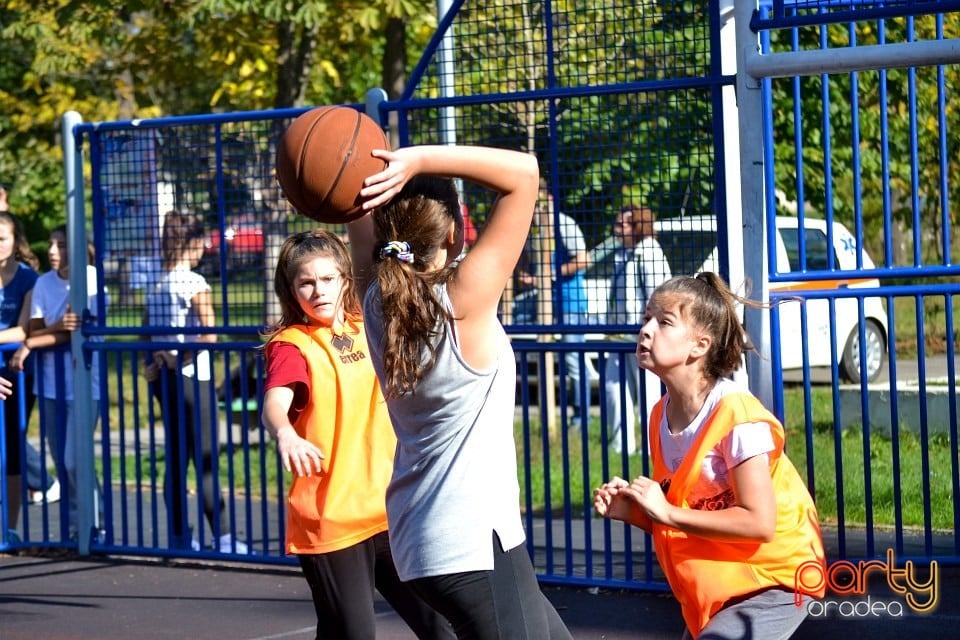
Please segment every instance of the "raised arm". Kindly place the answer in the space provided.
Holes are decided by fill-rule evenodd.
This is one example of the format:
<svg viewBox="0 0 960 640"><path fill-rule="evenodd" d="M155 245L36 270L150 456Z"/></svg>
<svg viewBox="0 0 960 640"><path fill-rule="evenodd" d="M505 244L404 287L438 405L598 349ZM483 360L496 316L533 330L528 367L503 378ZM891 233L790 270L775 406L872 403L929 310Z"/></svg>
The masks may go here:
<svg viewBox="0 0 960 640"><path fill-rule="evenodd" d="M481 234L463 260L450 286L450 295L457 313L468 319L474 314L495 316L503 291L517 264L530 229L539 189L539 171L535 156L511 151L467 148L461 177L481 184L499 193Z"/></svg>
<svg viewBox="0 0 960 640"><path fill-rule="evenodd" d="M373 251L375 243L372 213L368 213L360 218L346 225L356 290L361 302L373 277Z"/></svg>
<svg viewBox="0 0 960 640"><path fill-rule="evenodd" d="M499 194L481 235L464 259L449 287L449 293L458 316L468 320L476 314L495 316L502 292L517 263L530 228L538 193L539 171L536 158L530 154L498 148L466 146L432 146L427 145L399 149L393 152L375 150L373 154L386 160L389 166L382 172L370 177L361 193L367 199L364 206L370 209L386 202L400 191L405 183L415 175L424 174L463 178L489 188Z"/></svg>

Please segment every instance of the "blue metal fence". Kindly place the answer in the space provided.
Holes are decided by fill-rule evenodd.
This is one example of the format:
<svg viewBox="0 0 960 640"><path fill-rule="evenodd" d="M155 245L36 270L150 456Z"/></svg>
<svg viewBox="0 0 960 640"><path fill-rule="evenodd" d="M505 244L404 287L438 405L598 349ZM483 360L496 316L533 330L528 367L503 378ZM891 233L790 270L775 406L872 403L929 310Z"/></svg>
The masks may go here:
<svg viewBox="0 0 960 640"><path fill-rule="evenodd" d="M950 132L960 125L946 107L945 94L956 79L956 2L777 2L753 15L762 48L752 69L763 71L766 118L762 143L770 158L765 164L768 247L775 246L772 216L777 210L776 191L800 205L795 214L800 219L815 217L827 220L827 260L815 265L801 234L798 250L804 263L790 269L769 253L769 283L791 284L786 292L771 291L771 300L782 301L800 292L805 322L818 304L830 307L830 345L811 339L806 322L801 333L805 361L798 383L807 402L802 419L805 426L808 482L821 510L832 513L837 525L827 532L837 555L875 557L892 548L898 557L957 561L958 486L955 304L960 290L950 200L958 195L950 166ZM856 354L862 371L871 356L871 330L882 327L878 348L885 359L877 380L857 379L846 385L841 364L845 347L867 345ZM808 366L809 355L833 345L824 381L829 382L829 396L815 389L816 371ZM777 412L785 412L783 368L773 357ZM842 222L852 232L844 247L830 235L834 222ZM864 305L881 299L886 313L871 321ZM841 317L852 314L859 320L850 334L840 333ZM828 423L814 415L812 404L830 412ZM765 73L787 62L793 73ZM814 445L829 433L831 449ZM829 477L818 457L831 459ZM854 261L836 259L846 249ZM867 286L843 285L852 279Z"/></svg>
<svg viewBox="0 0 960 640"><path fill-rule="evenodd" d="M793 185L786 185L772 150L785 129L775 129L776 117L793 113L797 122L807 121L797 80L765 81L765 126L768 174L759 189L769 197L762 211L728 203L731 165L726 157L724 125L733 116L724 95L737 78L724 70L720 32L727 14L713 1L684 12L669 2L650 7L614 2L592 10L547 1L526 15L519 2L490 8L455 2L400 98L379 103L375 116L396 119L395 144L458 142L512 147L537 153L556 206L580 226L595 263L601 266L610 249L611 221L621 205L636 201L653 207L660 222L680 229L670 260L673 273L691 273L707 265L731 278L759 248L737 246L737 225L766 216L769 285L802 284L771 299L801 297L797 315L803 363L785 373L778 330L786 306L771 310L772 342L764 365L774 377L774 407L790 429L789 449L822 507L830 552L838 558L874 557L887 546L903 557L954 559L958 553L956 496L960 482L955 455L949 469L930 469L930 419L923 398L930 395L924 330L931 299L945 310L948 448L957 451L954 330L955 284L934 280L957 275L946 238L944 262L899 264L891 258L891 215L883 214L883 255L877 269L810 268L810 249L800 234L799 271L786 273L778 261L774 193L785 189L803 204L812 189L829 189L819 200L834 203L830 179L811 187L803 170L811 149L797 147ZM170 329L142 325L144 292L156 276L162 215L174 208L203 214L210 229L207 254L200 268L214 291L219 343L202 345L213 353L214 377L200 389L215 402L216 491L224 496L231 531L256 553L256 562L290 563L283 555L285 477L256 412L264 378L258 333L273 318L272 269L281 240L310 223L290 211L273 178L273 158L278 135L302 109L82 125L75 128L92 169L93 237L98 278L112 297L84 327L85 349L103 365L96 459L105 515L90 544L99 553L223 557L204 518L199 481L189 476L188 516L202 549L179 549L172 540L162 485L170 448L187 444L166 442L161 416L141 373L150 338ZM608 360L618 360L624 372L637 326L610 323L600 310L585 324L566 324L555 310L565 297L552 276L559 266L550 242L561 231L557 216L532 231L529 256L535 286L522 292L519 280L508 288L501 313L518 357L517 445L529 549L543 581L578 585L662 589L665 585L645 534L593 516L589 491L605 478L646 473L646 398L639 399L638 454L617 453L605 444L622 433L604 404ZM836 305L855 300L859 344L867 344L864 301L872 297L883 300L891 433L877 436L869 426L877 412L869 397L876 384L841 384L847 335L838 335ZM913 305L919 356L919 452L906 452L896 381L901 375L901 342L914 337L895 310L903 299ZM71 545L50 523L62 522L63 506L25 508L23 545ZM598 372L597 378L581 377L582 391L595 399L586 430L571 430L568 352L579 354L577 366ZM860 193L849 217L824 210L824 217L849 224L857 253L869 242ZM490 195L469 185L464 195L473 222L482 226ZM798 96L796 109L773 113L774 82L789 82ZM607 275L599 268L586 274L591 302L609 300ZM834 308L822 341L809 330L818 303ZM881 278L879 287L830 289L824 283L848 279ZM902 468L915 459L924 467L919 488L901 483ZM532 314L514 323L514 299L533 300ZM905 504L917 499L925 505L919 520L904 515ZM924 244L920 214L911 219L916 251ZM948 493L937 493L933 473L949 474ZM811 368L811 356L828 349L829 365ZM862 372L868 365L865 349L854 360ZM858 446L844 446L854 423ZM573 343L558 340L569 333L587 336ZM836 251L828 226L827 258ZM880 457L892 460L889 467L873 469ZM940 217L950 230L946 199ZM824 103L824 118L837 109ZM824 136L834 129L825 118ZM829 155L830 143L816 148Z"/></svg>

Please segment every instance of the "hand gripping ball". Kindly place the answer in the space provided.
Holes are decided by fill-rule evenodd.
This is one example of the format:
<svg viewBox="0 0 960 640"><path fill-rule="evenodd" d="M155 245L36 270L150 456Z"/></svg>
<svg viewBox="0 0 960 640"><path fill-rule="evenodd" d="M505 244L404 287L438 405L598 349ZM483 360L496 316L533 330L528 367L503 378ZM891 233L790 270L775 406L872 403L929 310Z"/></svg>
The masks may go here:
<svg viewBox="0 0 960 640"><path fill-rule="evenodd" d="M371 155L372 149L389 149L389 143L383 130L374 120L353 108L341 106L324 106L312 109L297 117L280 138L277 151L276 176L285 197L299 213L323 223L345 223L364 215L359 194L364 179L384 169L386 165L384 161Z"/></svg>

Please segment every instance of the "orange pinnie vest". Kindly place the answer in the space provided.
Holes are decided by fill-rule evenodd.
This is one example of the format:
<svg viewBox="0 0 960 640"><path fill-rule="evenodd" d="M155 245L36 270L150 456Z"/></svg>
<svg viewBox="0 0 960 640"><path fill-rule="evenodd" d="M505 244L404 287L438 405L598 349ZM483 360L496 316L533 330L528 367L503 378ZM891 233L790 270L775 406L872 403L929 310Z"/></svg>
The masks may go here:
<svg viewBox="0 0 960 640"><path fill-rule="evenodd" d="M653 464L653 479L662 485L669 479L666 500L677 507L689 508L686 498L699 477L703 458L738 424L764 422L770 425L775 447L769 455L771 476L777 503L777 524L775 536L771 542L713 540L685 533L654 522L652 533L656 554L673 592L680 604L687 627L693 637L697 637L712 617L731 599L772 587L795 589L797 569L810 560L824 566L824 552L816 508L804 483L784 451L784 430L779 421L754 397L747 393L733 393L723 397L702 426L694 442L678 468L671 475L663 459L660 446L660 428L665 402L662 398L652 410L649 429ZM823 597L822 590L807 595Z"/></svg>
<svg viewBox="0 0 960 640"><path fill-rule="evenodd" d="M319 447L325 457L322 463L323 473L305 477L294 477L287 501L286 551L290 554L314 554L342 550L387 530L385 492L392 473L396 441L379 385L371 364L362 322L353 322L343 335L334 335L330 329L297 325L286 328L272 339L294 344L305 357L310 381L310 399L294 425L298 434Z"/></svg>

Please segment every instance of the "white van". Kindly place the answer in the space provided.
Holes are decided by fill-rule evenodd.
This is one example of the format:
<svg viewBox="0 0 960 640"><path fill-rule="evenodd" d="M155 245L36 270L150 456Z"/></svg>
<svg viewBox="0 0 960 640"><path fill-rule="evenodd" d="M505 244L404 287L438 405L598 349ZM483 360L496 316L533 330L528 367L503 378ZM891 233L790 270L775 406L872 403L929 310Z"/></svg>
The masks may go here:
<svg viewBox="0 0 960 640"><path fill-rule="evenodd" d="M832 226L833 264L829 264L827 225L825 220L805 218L803 232L806 248L806 270L834 270L840 272L851 272L857 270L856 241L846 227L835 221ZM835 302L836 346L842 376L850 382L860 382L860 321L857 298L836 298ZM887 316L882 299L875 297L864 298L863 327L865 342L866 381L872 381L880 374L886 354ZM807 302L807 324L810 366L831 366L831 354L828 348L830 333L830 300L813 298ZM799 219L794 217L777 217L777 272L784 273L799 271ZM814 282L781 282L770 284L771 292L788 292L802 297L803 290L817 289L872 288L879 286L877 278L849 278L838 272L839 278ZM800 302L789 301L780 306L780 336L800 336ZM803 367L801 340L780 340L783 369L793 369ZM874 269L875 265L866 251L861 250L862 270Z"/></svg>
<svg viewBox="0 0 960 640"><path fill-rule="evenodd" d="M693 274L702 271L718 271L716 220L710 215L659 220L655 224L659 240L674 275ZM825 220L805 217L803 230L806 253L806 270L811 271L831 270L851 271L856 269L856 240L842 224L834 222L832 232L834 265L828 264L827 224ZM841 375L847 380L858 383L860 379L859 305L855 298L836 298L835 303L836 331L836 347ZM866 345L866 380L873 380L880 374L886 354L887 325L884 304L879 297L864 298L864 334ZM806 300L809 367L831 366L829 299ZM607 305L612 264L611 244L608 240L594 251L594 263L586 273L591 320L603 325ZM779 304L782 369L800 369L803 365L803 341L791 337L800 335L802 301L792 300ZM796 217L778 216L776 220L777 234L777 272L783 274L801 270L799 255L799 221ZM787 292L800 299L805 291L879 286L878 279L844 277L839 273L836 279L816 281L770 283L770 293ZM862 269L874 269L874 263L864 250L862 254Z"/></svg>

